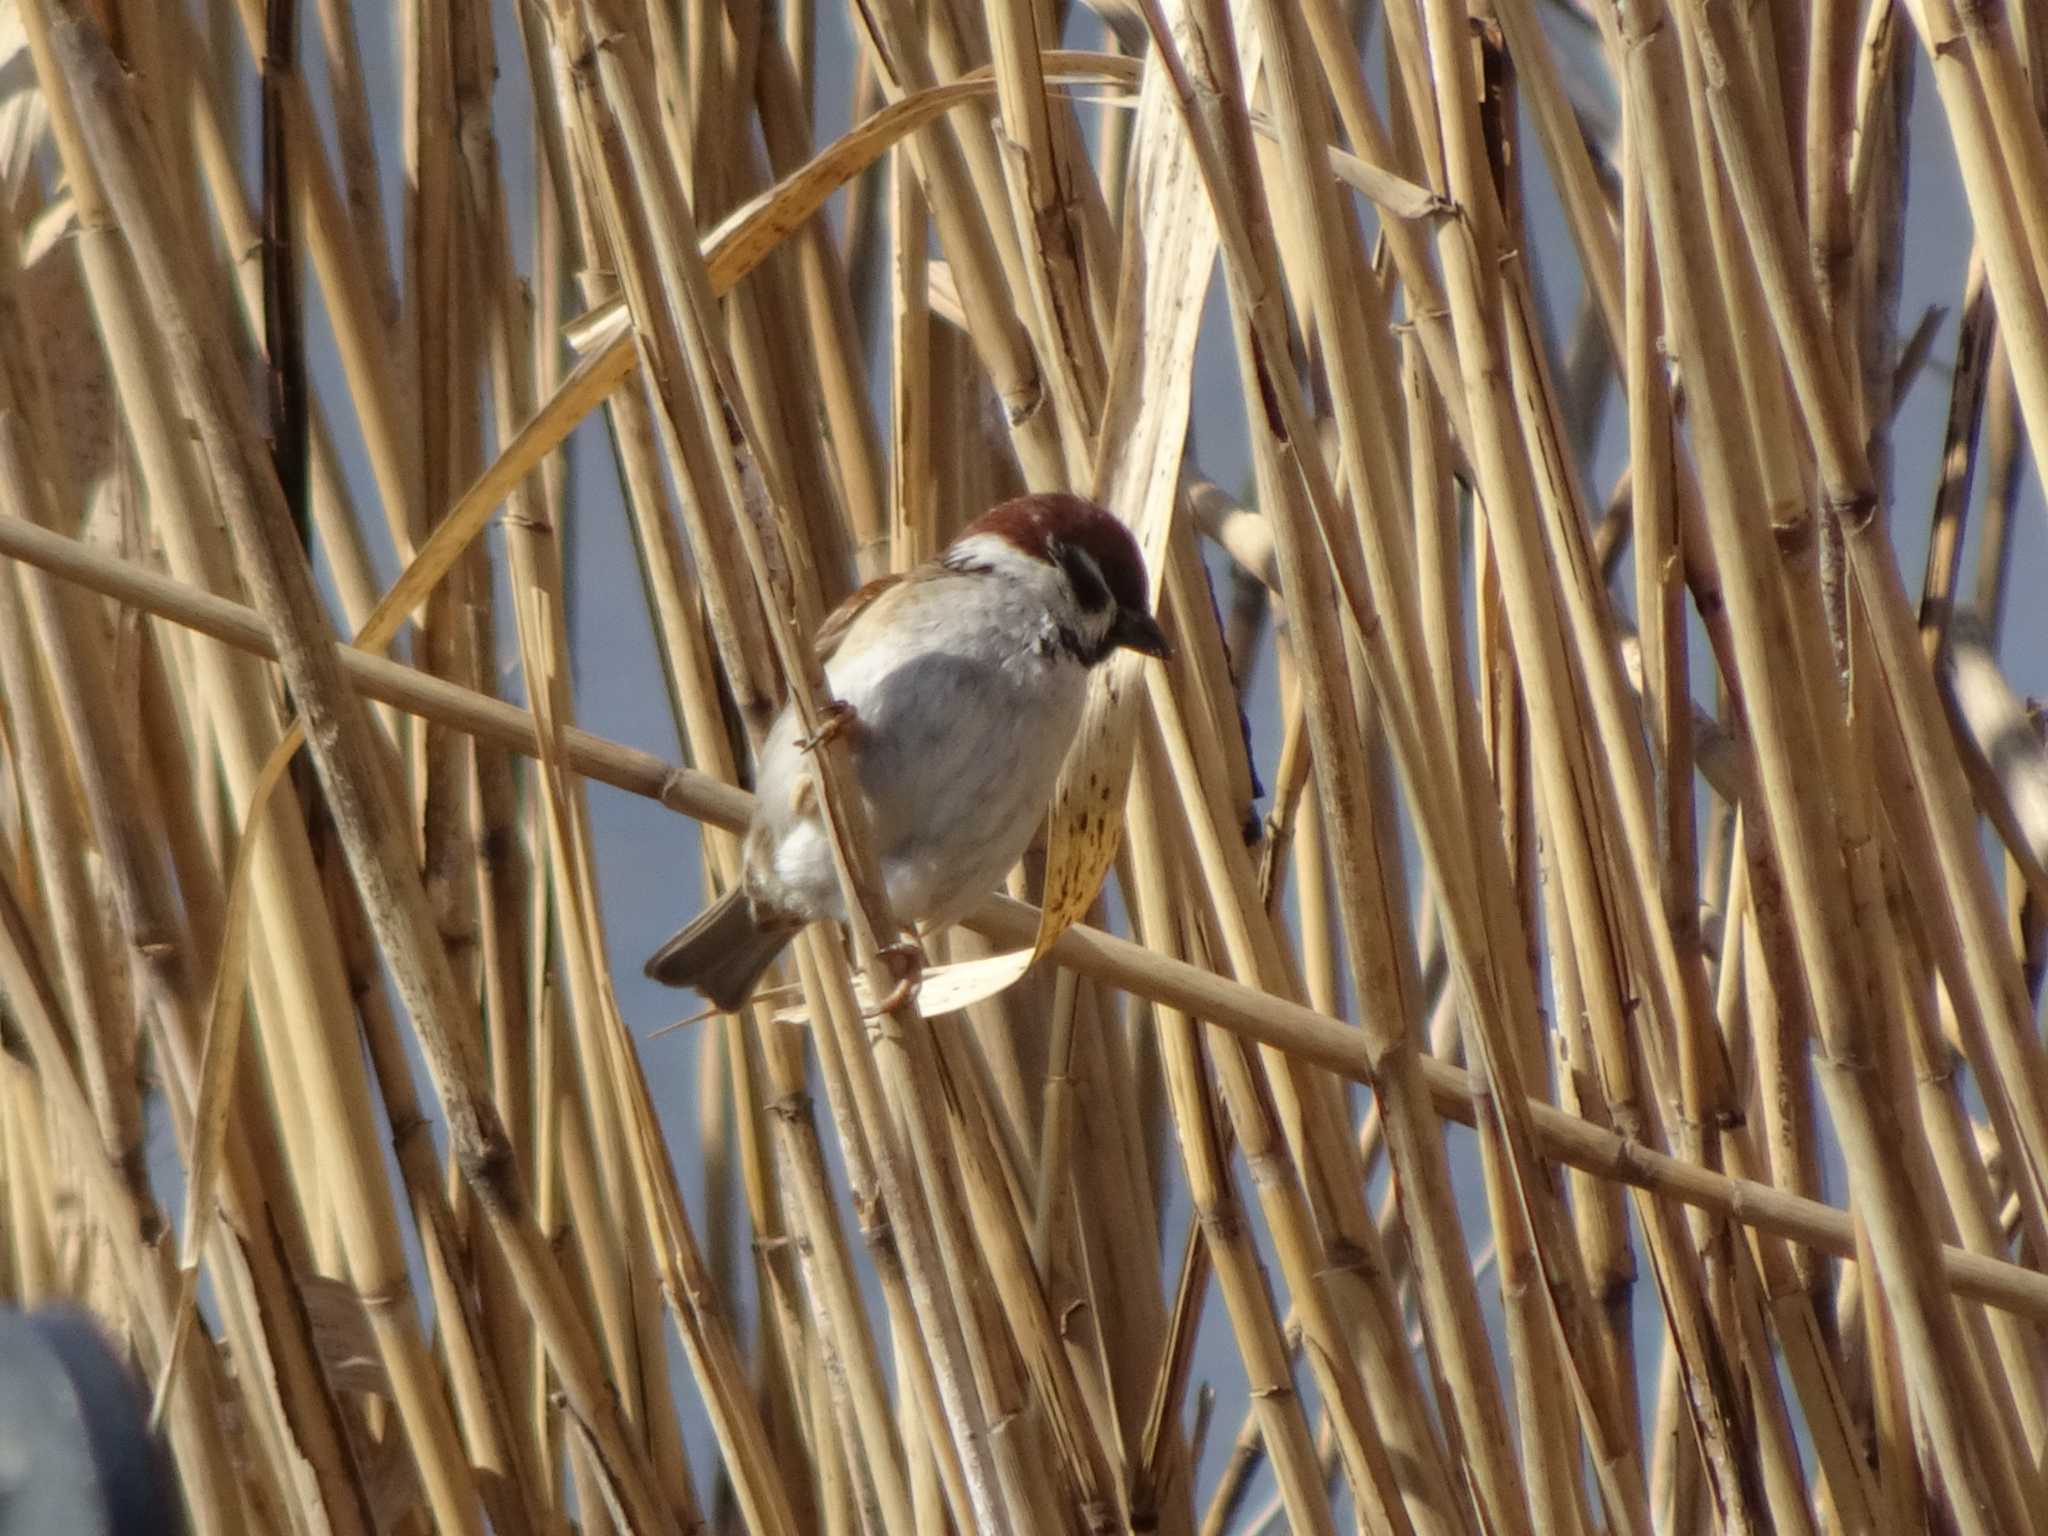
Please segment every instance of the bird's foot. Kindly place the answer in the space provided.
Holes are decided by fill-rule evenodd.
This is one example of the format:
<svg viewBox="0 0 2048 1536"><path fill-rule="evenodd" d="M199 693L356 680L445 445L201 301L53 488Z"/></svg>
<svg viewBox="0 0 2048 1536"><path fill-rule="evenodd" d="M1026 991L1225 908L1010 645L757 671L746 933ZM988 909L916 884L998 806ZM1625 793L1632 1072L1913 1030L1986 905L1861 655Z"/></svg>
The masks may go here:
<svg viewBox="0 0 2048 1536"><path fill-rule="evenodd" d="M877 958L896 978L893 989L863 1016L871 1018L893 1013L909 1001L922 978L925 961L922 949L913 937L877 948Z"/></svg>
<svg viewBox="0 0 2048 1536"><path fill-rule="evenodd" d="M817 730L797 743L799 750L806 753L813 752L829 743L859 721L855 706L842 699L832 699L821 708Z"/></svg>

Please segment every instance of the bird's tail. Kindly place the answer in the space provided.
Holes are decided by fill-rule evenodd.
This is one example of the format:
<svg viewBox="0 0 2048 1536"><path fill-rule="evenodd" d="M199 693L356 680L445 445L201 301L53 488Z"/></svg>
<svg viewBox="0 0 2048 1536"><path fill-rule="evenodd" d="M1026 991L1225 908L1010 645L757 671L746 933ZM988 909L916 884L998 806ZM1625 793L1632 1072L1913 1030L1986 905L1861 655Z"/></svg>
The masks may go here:
<svg viewBox="0 0 2048 1536"><path fill-rule="evenodd" d="M736 887L713 903L657 950L644 967L647 977L671 987L694 988L722 1011L738 1011L764 973L800 929L802 924L762 921L742 887Z"/></svg>

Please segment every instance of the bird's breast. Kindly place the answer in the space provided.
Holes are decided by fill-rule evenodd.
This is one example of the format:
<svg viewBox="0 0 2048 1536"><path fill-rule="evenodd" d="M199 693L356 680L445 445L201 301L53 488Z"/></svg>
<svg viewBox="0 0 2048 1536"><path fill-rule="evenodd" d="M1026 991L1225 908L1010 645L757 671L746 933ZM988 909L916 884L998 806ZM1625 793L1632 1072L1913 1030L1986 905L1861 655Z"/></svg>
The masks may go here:
<svg viewBox="0 0 2048 1536"><path fill-rule="evenodd" d="M866 804L873 842L897 917L908 920L948 917L993 887L1021 854L1046 807L1055 777L1079 723L1087 685L1085 671L1063 652L1037 644L1045 625L1043 611L989 604L972 626L937 605L906 605L891 591L853 625L826 667L832 693L852 707L857 722L846 738ZM829 847L812 813L796 799L806 773L786 719L764 749L760 786L778 881L807 891L806 905L821 915L841 915ZM966 596L975 596L987 583L966 583Z"/></svg>

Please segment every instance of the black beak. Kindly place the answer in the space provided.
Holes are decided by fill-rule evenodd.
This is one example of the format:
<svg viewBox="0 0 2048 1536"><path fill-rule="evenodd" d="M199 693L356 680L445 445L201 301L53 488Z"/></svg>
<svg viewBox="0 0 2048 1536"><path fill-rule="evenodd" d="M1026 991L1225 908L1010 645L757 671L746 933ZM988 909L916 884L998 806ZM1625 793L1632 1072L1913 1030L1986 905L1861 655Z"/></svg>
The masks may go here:
<svg viewBox="0 0 2048 1536"><path fill-rule="evenodd" d="M1120 608L1109 632L1109 638L1113 645L1134 650L1162 660L1172 656L1172 648L1156 620L1143 610Z"/></svg>

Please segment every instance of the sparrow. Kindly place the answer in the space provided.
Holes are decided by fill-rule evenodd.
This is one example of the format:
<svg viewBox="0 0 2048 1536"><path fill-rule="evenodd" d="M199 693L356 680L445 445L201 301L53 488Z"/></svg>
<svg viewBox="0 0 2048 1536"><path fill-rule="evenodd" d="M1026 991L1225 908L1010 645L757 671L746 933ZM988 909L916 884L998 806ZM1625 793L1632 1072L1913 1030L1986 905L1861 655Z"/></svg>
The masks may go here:
<svg viewBox="0 0 2048 1536"><path fill-rule="evenodd" d="M998 884L1021 856L1046 810L1056 775L1079 726L1090 672L1122 647L1163 659L1171 649L1149 607L1143 558L1127 527L1110 511L1077 495L1058 493L1021 496L987 511L936 558L902 574L882 577L857 590L823 622L814 641L834 703L821 734L845 739L895 917L935 931L960 917ZM839 879L803 758L819 740L804 740L794 711L786 705L767 734L757 760L757 806L744 840L742 879L660 948L645 966L650 979L696 990L722 1011L737 1011L779 954L807 923L846 916Z"/></svg>

